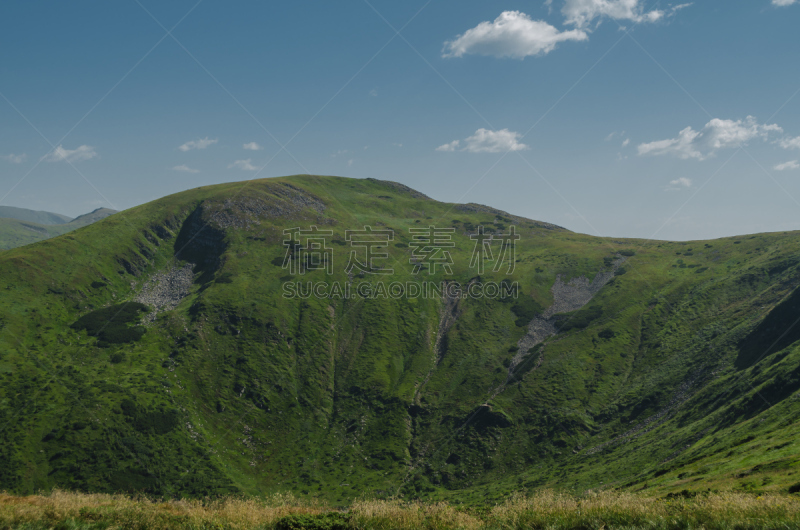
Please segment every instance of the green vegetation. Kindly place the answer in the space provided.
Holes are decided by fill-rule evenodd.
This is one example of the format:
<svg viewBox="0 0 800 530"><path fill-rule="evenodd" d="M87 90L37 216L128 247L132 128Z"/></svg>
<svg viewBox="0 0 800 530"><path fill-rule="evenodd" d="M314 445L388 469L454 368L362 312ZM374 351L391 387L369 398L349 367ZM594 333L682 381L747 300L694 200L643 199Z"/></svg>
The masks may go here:
<svg viewBox="0 0 800 530"><path fill-rule="evenodd" d="M141 326L129 326L140 318L139 313L146 311L148 307L143 304L135 302L125 302L127 303L113 305L90 312L78 319L71 327L76 330L84 330L90 335L99 339L98 345L105 346L134 342L140 339L145 334L145 328ZM93 286L98 282L93 282Z"/></svg>
<svg viewBox="0 0 800 530"><path fill-rule="evenodd" d="M289 515L278 519L275 525L275 530L347 530L353 527L350 523L351 517L347 514L336 512L330 512L321 514L313 514Z"/></svg>
<svg viewBox="0 0 800 530"><path fill-rule="evenodd" d="M528 324L536 315L541 314L544 309L538 302L530 298L525 298L511 307L511 310L517 318L515 325L522 327L526 327Z"/></svg>
<svg viewBox="0 0 800 530"><path fill-rule="evenodd" d="M0 252L0 488L17 495L62 488L97 493L132 492L168 498L290 493L334 507L346 507L359 497L388 503L421 499L429 506L502 505L513 492L549 489L573 493L609 488L662 498L669 493L717 491L751 495L786 495L799 481L800 337L795 326L800 272L800 232L787 232L691 243L595 238L481 206L439 203L392 182L302 175L197 188L142 205L49 240ZM402 282L423 280L436 283L516 282L518 298L284 298L283 287L288 282ZM623 257L626 274L613 277L584 307L555 318L560 329L512 367L532 318L553 306L556 277L565 283L606 273ZM470 266L474 229L499 223L518 231L513 273L487 265L480 277ZM388 276L344 272L352 251L344 232L367 225L395 230L380 265L394 269ZM409 230L430 225L454 228L451 273L431 266L415 277L410 263ZM313 226L334 232L329 241L331 274L321 260L297 258L284 265L286 228ZM485 516L451 507L448 517ZM184 288L179 274L188 262L194 265ZM138 304L155 285L159 293ZM672 503L700 501L681 497Z"/></svg>
<svg viewBox="0 0 800 530"><path fill-rule="evenodd" d="M606 328L598 333L598 337L605 339L610 339L615 338L616 334L613 330Z"/></svg>
<svg viewBox="0 0 800 530"><path fill-rule="evenodd" d="M603 312L602 308L598 305L591 305L573 313L559 314L555 316L560 319L556 322L556 327L562 332L566 332L575 329L583 329L589 326L591 322L597 320L602 316ZM602 332L613 337L613 330L607 329Z"/></svg>

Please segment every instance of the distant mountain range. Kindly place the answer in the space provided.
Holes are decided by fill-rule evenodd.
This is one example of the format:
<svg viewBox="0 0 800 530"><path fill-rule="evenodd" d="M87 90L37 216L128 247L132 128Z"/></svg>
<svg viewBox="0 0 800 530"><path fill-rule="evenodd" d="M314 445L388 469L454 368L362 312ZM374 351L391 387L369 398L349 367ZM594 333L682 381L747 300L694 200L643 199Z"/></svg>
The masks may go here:
<svg viewBox="0 0 800 530"><path fill-rule="evenodd" d="M6 250L51 238L90 224L116 213L116 209L100 208L72 219L67 216L55 213L43 211L38 211L8 206L0 206L0 250Z"/></svg>

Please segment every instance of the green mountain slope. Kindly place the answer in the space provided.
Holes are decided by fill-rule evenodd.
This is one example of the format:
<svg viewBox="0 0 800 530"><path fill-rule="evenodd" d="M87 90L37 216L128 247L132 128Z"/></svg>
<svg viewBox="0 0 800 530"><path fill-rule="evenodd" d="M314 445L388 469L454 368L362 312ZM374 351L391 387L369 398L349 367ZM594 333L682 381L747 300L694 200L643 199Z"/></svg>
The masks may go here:
<svg viewBox="0 0 800 530"><path fill-rule="evenodd" d="M67 217L47 212L42 212L10 207L0 207L0 250L14 248L47 239L54 236L63 234L87 225L116 213L116 211L108 208L100 208L71 220Z"/></svg>
<svg viewBox="0 0 800 530"><path fill-rule="evenodd" d="M65 235L0 254L0 488L19 493L57 487L96 491L142 491L162 495L204 495L237 491L259 494L287 490L340 502L362 494L489 502L515 490L549 486L572 489L607 487L660 491L707 489L784 490L797 482L800 369L799 326L800 232L778 233L686 243L596 238L480 206L443 204L396 183L331 177L297 176L197 188L137 207ZM377 285L420 280L471 289L518 284L518 297L285 297L288 284ZM353 251L346 231L365 227L395 231L386 257L373 266L395 269L387 275L344 271ZM430 225L453 229L452 272L428 265L415 277L410 230ZM490 259L481 275L470 265L479 225L487 233L506 233L516 226L515 268L494 271ZM284 267L284 229L312 227L333 232L328 238L330 273L305 262L300 247L290 246L291 263L305 274Z"/></svg>

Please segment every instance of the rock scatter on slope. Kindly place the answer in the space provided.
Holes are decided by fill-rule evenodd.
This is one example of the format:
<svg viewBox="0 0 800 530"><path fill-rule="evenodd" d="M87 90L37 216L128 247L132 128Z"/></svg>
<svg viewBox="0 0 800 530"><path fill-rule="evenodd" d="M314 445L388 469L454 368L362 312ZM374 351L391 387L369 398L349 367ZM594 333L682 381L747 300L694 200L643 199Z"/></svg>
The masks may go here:
<svg viewBox="0 0 800 530"><path fill-rule="evenodd" d="M517 366L532 348L558 332L555 315L579 310L591 301L595 294L613 278L616 271L626 259L618 257L613 263L609 270L598 272L591 282L584 276L576 277L566 283L558 275L551 290L554 300L553 304L544 311L541 315L537 315L529 324L527 333L518 343L519 350L512 360L509 369L509 378Z"/></svg>
<svg viewBox="0 0 800 530"><path fill-rule="evenodd" d="M159 313L174 309L190 293L194 275L192 263L186 263L183 267L173 266L168 270L156 273L144 283L141 290L134 300L152 307L153 311L144 317L144 322L153 322Z"/></svg>

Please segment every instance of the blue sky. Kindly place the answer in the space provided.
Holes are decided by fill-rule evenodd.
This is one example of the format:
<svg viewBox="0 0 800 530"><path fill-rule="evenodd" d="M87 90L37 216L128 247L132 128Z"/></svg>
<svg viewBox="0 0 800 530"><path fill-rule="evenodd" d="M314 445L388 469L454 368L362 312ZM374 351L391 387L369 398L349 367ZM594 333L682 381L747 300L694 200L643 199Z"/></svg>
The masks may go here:
<svg viewBox="0 0 800 530"><path fill-rule="evenodd" d="M800 228L800 35L800 0L665 2L633 0L559 0L529 2L344 0L339 2L99 1L3 2L0 6L0 204L78 215L101 206L123 209L198 185L307 172L397 180L442 201L482 203L588 234L665 239L695 239Z"/></svg>

